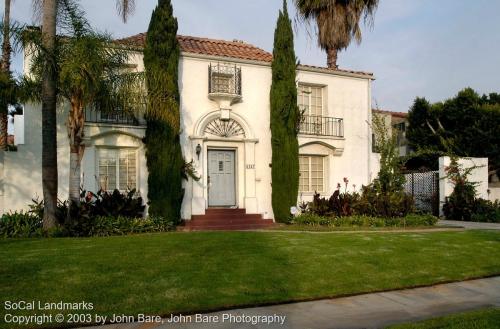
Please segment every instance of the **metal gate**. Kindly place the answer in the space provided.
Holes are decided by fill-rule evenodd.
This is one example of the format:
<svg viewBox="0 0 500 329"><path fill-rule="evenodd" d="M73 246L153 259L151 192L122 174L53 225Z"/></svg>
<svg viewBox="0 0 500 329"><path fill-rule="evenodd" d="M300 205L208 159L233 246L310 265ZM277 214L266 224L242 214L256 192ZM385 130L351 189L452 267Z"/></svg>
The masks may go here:
<svg viewBox="0 0 500 329"><path fill-rule="evenodd" d="M410 172L405 174L405 183L404 187L406 192L410 194L414 197L416 209L427 213L431 213L437 217L439 214L439 171L428 171L426 172Z"/></svg>

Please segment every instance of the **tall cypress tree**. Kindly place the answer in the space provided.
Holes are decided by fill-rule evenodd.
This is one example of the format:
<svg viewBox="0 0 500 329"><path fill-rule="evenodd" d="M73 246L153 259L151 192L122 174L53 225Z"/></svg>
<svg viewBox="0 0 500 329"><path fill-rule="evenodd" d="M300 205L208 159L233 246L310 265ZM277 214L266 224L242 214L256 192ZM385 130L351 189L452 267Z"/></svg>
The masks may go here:
<svg viewBox="0 0 500 329"><path fill-rule="evenodd" d="M180 217L180 209L183 196L181 171L184 162L182 155L180 141L180 121L178 77L178 70L180 51L177 37L178 21L173 15L173 9L170 0L159 0L157 6L153 12L148 30L144 52L144 61L148 94L148 109L146 114L147 126L145 139L147 164L149 173L148 184L149 213L178 221Z"/></svg>
<svg viewBox="0 0 500 329"><path fill-rule="evenodd" d="M270 95L271 109L270 123L272 138L272 203L275 220L286 223L290 218L290 207L297 204L299 177L298 144L297 135L298 131L299 111L297 104L296 73L296 58L294 50L294 39L291 21L288 14L286 0L284 0L283 11L280 11L275 31L272 68L272 83Z"/></svg>

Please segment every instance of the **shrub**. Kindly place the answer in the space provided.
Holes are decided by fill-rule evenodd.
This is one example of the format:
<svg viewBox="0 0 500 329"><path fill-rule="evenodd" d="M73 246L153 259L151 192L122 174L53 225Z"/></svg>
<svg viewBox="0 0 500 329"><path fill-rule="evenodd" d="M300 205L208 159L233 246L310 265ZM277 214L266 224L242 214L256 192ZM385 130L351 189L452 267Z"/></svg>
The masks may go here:
<svg viewBox="0 0 500 329"><path fill-rule="evenodd" d="M462 165L458 163L458 158L452 155L449 167L445 167L445 172L448 174L444 177L449 180L455 186L450 196L445 199L445 203L443 206L443 212L446 218L450 220L461 220L470 221L474 210L474 206L476 195L476 184L468 181L468 177L471 173L474 167L464 169Z"/></svg>
<svg viewBox="0 0 500 329"><path fill-rule="evenodd" d="M322 198L319 193L315 193L313 197L313 201L306 206L299 205L303 212L305 211L322 216L351 216L354 212L354 208L359 199L359 194L355 192L348 192L348 187L349 179L344 178L345 187L343 192L341 192L341 187L339 183L336 190L328 199Z"/></svg>
<svg viewBox="0 0 500 329"><path fill-rule="evenodd" d="M107 217L119 217L138 218L143 216L145 206L142 198L137 193L135 189L121 193L118 189L111 192L101 190L96 193L88 191L82 190L80 197L80 205L73 204L69 214L71 219L76 226L82 221L87 221L92 217L102 216ZM68 201L63 201L59 200L57 205L56 216L59 224L64 224L68 215ZM44 205L43 200L33 199L33 203L30 206L30 212L40 218L43 218Z"/></svg>
<svg viewBox="0 0 500 329"><path fill-rule="evenodd" d="M5 238L10 237L22 238L33 237L38 237L42 236L42 220L36 215L29 212L22 212L13 212L5 214L0 218L0 236Z"/></svg>
<svg viewBox="0 0 500 329"><path fill-rule="evenodd" d="M80 205L74 205L68 210L68 201L58 201L56 215L59 225L57 229L49 232L49 236L66 236L79 237L119 235L149 232L163 232L173 230L175 226L172 220L158 216L142 218L145 206L141 197L133 190L123 193L117 190L110 192L101 191L96 194L90 192L82 191ZM42 222L44 207L44 202L34 199L29 212L19 212L4 215L0 220L0 236L7 237L38 237L43 235ZM69 210L71 221L66 221Z"/></svg>
<svg viewBox="0 0 500 329"><path fill-rule="evenodd" d="M328 199L324 198L323 199L319 193L315 193L312 202L308 204L307 211L312 214L320 216L324 216L331 215L333 211L330 206L329 201Z"/></svg>
<svg viewBox="0 0 500 329"><path fill-rule="evenodd" d="M470 220L477 222L487 222L500 223L500 203L498 200L494 202L479 198L475 200L473 213Z"/></svg>
<svg viewBox="0 0 500 329"><path fill-rule="evenodd" d="M445 203L443 206L443 212L446 218L450 220L459 220L470 221L474 212L476 191L474 185L466 181L463 181L456 184L453 191L450 196L445 199Z"/></svg>
<svg viewBox="0 0 500 329"><path fill-rule="evenodd" d="M361 196L354 206L354 211L356 214L369 216L392 217L403 217L414 212L414 200L412 196L402 191L397 191L384 193L379 191L372 185L367 186L363 186Z"/></svg>
<svg viewBox="0 0 500 329"><path fill-rule="evenodd" d="M95 199L92 206L91 212L93 216L103 216L126 217L133 218L142 217L144 212L145 206L142 197L138 196L135 189L122 193L116 189L112 192L100 191L96 194L90 193Z"/></svg>

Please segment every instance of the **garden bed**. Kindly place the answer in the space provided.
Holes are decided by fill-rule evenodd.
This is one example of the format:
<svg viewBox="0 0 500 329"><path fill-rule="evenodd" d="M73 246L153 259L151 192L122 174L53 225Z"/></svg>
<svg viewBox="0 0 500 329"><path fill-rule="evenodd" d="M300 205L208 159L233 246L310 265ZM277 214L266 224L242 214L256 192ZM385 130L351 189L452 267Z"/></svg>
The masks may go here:
<svg viewBox="0 0 500 329"><path fill-rule="evenodd" d="M358 215L345 216L341 217L331 216L322 216L311 213L304 213L294 218L290 223L293 224L303 226L316 226L340 228L396 228L429 227L436 225L438 218L431 215L424 215L412 214L402 217L378 217Z"/></svg>

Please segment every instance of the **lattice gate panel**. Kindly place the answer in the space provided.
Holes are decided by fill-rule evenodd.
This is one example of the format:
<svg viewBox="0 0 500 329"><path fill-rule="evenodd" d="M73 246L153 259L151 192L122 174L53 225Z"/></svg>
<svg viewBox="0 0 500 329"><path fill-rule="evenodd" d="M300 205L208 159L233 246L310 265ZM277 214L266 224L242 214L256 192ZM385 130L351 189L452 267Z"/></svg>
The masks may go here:
<svg viewBox="0 0 500 329"><path fill-rule="evenodd" d="M406 181L404 187L406 192L412 195L415 200L415 205L418 210L438 216L439 214L439 175L438 171L430 171L426 172L411 172L405 174Z"/></svg>

